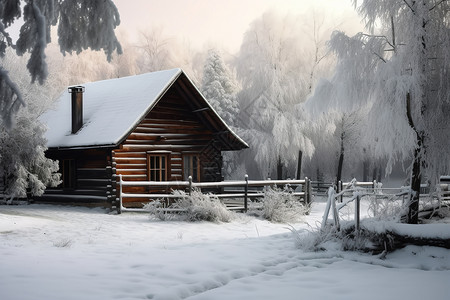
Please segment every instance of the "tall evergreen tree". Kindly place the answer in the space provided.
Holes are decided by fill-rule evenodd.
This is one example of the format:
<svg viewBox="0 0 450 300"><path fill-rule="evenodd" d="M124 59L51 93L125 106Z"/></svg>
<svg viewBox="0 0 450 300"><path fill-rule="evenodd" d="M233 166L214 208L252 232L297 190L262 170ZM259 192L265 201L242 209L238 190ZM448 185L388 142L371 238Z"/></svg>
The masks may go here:
<svg viewBox="0 0 450 300"><path fill-rule="evenodd" d="M237 85L233 79L231 73L225 64L221 55L215 48L208 51L208 56L204 64L202 84L201 90L203 94L217 112L224 120L228 125L235 125L235 119L239 110L236 95L237 89Z"/></svg>

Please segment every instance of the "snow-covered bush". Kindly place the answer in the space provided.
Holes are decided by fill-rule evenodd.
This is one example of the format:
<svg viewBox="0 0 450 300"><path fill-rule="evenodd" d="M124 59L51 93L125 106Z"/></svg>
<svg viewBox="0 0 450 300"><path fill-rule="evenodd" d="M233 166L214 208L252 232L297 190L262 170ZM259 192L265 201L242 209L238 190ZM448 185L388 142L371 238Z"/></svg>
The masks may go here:
<svg viewBox="0 0 450 300"><path fill-rule="evenodd" d="M5 192L11 200L17 197L25 197L27 190L33 195L40 196L44 193L46 186L57 186L60 182L60 175L58 172L58 162L45 157L46 143L44 136L45 127L41 124L33 114L29 112L28 108L23 108L16 117L16 124L13 129L7 130L3 125L2 119L0 122L0 175L4 178Z"/></svg>
<svg viewBox="0 0 450 300"><path fill-rule="evenodd" d="M293 195L291 190L287 189L272 188L268 187L264 192L264 197L260 203L250 203L249 213L256 215L273 222L287 223L300 221L307 211L307 208L299 201L298 197Z"/></svg>
<svg viewBox="0 0 450 300"><path fill-rule="evenodd" d="M8 202L18 197L25 197L27 192L35 196L41 196L47 186L57 186L60 182L60 175L58 171L58 162L44 157L47 149L45 136L46 126L40 122L39 116L51 106L54 91L50 82L44 85L30 84L31 78L26 71L25 65L27 57L18 58L9 50L0 62L0 66L11 71L10 76L17 84L27 105L9 119L15 125L12 127L6 124L7 120L0 118L0 180L4 188L4 194L8 196Z"/></svg>
<svg viewBox="0 0 450 300"><path fill-rule="evenodd" d="M226 207L218 198L211 194L203 194L201 191L194 189L190 196L183 191L173 191L173 194L177 196L177 200L164 209L163 206L160 202L155 202L145 205L144 208L149 210L151 214L162 220L167 220L175 218L193 222L198 221L223 222L229 222L233 217L233 213L226 208Z"/></svg>
<svg viewBox="0 0 450 300"><path fill-rule="evenodd" d="M369 206L368 210L369 216L373 217L375 220L392 221L400 222L402 217L406 215L408 210L406 205L406 201L399 199L394 195L383 197L384 198L374 196L370 196Z"/></svg>
<svg viewBox="0 0 450 300"><path fill-rule="evenodd" d="M377 235L366 235L362 229L359 234L355 234L353 224L350 222L345 222L339 231L333 226L326 226L322 228L319 226L310 230L299 231L292 227L290 229L293 234L295 240L296 246L304 251L331 251L335 250L340 251L355 251L372 252L370 251L379 252L380 247L378 245L380 242Z"/></svg>
<svg viewBox="0 0 450 300"><path fill-rule="evenodd" d="M154 200L144 205L143 209L149 212L151 216L153 216L160 220L165 221L167 221L175 219L178 215L173 211L169 213L165 208L166 208L165 202L163 201Z"/></svg>

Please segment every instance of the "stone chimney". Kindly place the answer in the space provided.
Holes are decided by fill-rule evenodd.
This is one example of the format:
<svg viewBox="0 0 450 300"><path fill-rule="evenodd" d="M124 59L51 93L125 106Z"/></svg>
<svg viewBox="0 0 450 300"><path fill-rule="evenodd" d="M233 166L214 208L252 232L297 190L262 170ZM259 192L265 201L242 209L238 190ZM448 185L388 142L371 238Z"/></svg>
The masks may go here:
<svg viewBox="0 0 450 300"><path fill-rule="evenodd" d="M83 124L83 97L84 87L82 86L74 86L68 88L69 93L73 94L72 95L71 99L72 103L71 102L72 112L72 134L73 134L77 133L82 126Z"/></svg>

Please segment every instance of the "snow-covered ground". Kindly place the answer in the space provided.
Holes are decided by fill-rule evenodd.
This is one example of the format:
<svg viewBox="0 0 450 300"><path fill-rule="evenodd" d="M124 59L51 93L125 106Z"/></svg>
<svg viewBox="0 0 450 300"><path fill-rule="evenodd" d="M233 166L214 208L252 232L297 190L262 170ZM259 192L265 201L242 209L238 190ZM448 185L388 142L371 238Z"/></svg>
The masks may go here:
<svg viewBox="0 0 450 300"><path fill-rule="evenodd" d="M371 255L330 249L322 252L306 252L297 248L292 234L286 225L273 223L242 215L232 222L219 224L204 222L194 223L152 220L146 213L125 213L121 215L110 215L99 209L42 205L0 206L0 300L47 299L251 299L450 299L450 250L440 248L410 246L390 254L383 260ZM310 216L305 217L304 222L292 225L302 234L315 227L323 215L325 202L314 202Z"/></svg>

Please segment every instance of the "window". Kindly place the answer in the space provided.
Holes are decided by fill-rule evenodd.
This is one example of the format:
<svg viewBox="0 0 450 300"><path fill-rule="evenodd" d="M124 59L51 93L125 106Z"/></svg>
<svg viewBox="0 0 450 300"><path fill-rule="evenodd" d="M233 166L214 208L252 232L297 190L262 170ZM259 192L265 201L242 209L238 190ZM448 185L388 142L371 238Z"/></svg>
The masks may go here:
<svg viewBox="0 0 450 300"><path fill-rule="evenodd" d="M183 158L183 180L187 180L189 176L192 176L192 180L195 181L200 181L200 162L198 156L199 155L184 155Z"/></svg>
<svg viewBox="0 0 450 300"><path fill-rule="evenodd" d="M152 181L166 181L167 179L167 155L163 154L149 154L147 158L148 170L149 174L148 175L149 180Z"/></svg>
<svg viewBox="0 0 450 300"><path fill-rule="evenodd" d="M62 182L59 186L65 189L71 189L75 188L76 184L76 164L74 159L64 159L60 161L60 166L61 178Z"/></svg>

